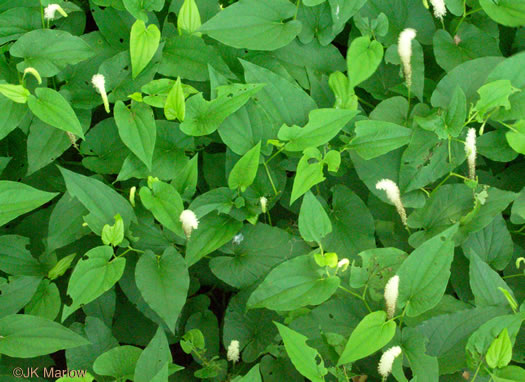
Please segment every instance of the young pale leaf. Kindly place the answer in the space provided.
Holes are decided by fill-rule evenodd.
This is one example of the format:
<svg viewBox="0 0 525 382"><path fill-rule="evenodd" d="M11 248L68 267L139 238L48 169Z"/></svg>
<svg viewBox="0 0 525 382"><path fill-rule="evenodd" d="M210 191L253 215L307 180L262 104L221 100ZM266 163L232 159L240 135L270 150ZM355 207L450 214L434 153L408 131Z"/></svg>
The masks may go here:
<svg viewBox="0 0 525 382"><path fill-rule="evenodd" d="M327 143L336 136L343 127L360 112L356 110L332 109L316 109L309 112L309 121L304 128L295 125L291 126L283 125L278 132L278 138L282 140L288 141L285 147L287 151L302 151L309 147L317 147Z"/></svg>
<svg viewBox="0 0 525 382"><path fill-rule="evenodd" d="M134 79L139 75L152 59L159 45L160 39L160 32L157 26L153 24L149 25L147 28L143 20L137 20L132 26L130 38L130 53L132 68L132 78Z"/></svg>
<svg viewBox="0 0 525 382"><path fill-rule="evenodd" d="M393 321L386 321L388 315L383 311L377 311L366 315L352 332L338 361L337 366L353 362L363 358L377 351L386 345L394 336L396 329L396 323Z"/></svg>
<svg viewBox="0 0 525 382"><path fill-rule="evenodd" d="M364 159L369 160L385 154L409 143L412 135L412 130L393 123L381 121L364 120L357 122L355 130L356 136L351 141L349 147L357 152Z"/></svg>
<svg viewBox="0 0 525 382"><path fill-rule="evenodd" d="M156 127L154 115L151 107L143 103L132 103L131 110L120 100L115 104L114 113L114 117L118 128L119 134L123 142L147 167L151 172L152 166L153 155L156 139Z"/></svg>
<svg viewBox="0 0 525 382"><path fill-rule="evenodd" d="M198 30L201 26L201 19L198 7L195 0L185 0L179 11L177 19L177 25L180 35L184 32L190 34L194 34L200 37L201 33L195 33Z"/></svg>
<svg viewBox="0 0 525 382"><path fill-rule="evenodd" d="M124 271L126 260L123 256L112 260L113 252L112 248L108 246L99 246L88 251L84 256L87 259L80 259L72 273L68 285L67 294L74 300L70 306L64 305L62 322L81 306L94 300L112 287L121 277Z"/></svg>
<svg viewBox="0 0 525 382"><path fill-rule="evenodd" d="M317 184L325 180L323 173L323 163L319 162L309 163L310 158L320 160L320 154L319 150L315 149L313 150L306 150L304 154L297 165L296 174L293 185L290 200L290 206L292 204L312 187Z"/></svg>
<svg viewBox="0 0 525 382"><path fill-rule="evenodd" d="M228 180L228 187L233 190L239 189L243 192L254 182L259 165L261 142L260 142L245 154L236 162L229 175Z"/></svg>
<svg viewBox="0 0 525 382"><path fill-rule="evenodd" d="M124 345L126 346L119 346L109 350L99 356L93 364L93 369L97 374L114 377L118 381L133 380L136 366L138 361L142 354L143 350L134 346Z"/></svg>
<svg viewBox="0 0 525 382"><path fill-rule="evenodd" d="M164 108L164 114L167 120L172 120L177 119L182 122L184 121L185 117L185 99L184 92L180 78L179 76L171 89L168 94Z"/></svg>
<svg viewBox="0 0 525 382"><path fill-rule="evenodd" d="M35 209L46 203L55 197L59 193L53 193L41 191L25 184L17 182L2 180L0 183L0 227L19 216Z"/></svg>
<svg viewBox="0 0 525 382"><path fill-rule="evenodd" d="M324 363L321 358L319 365L316 358L320 356L316 349L312 348L306 344L307 337L279 323L275 322L273 323L278 327L279 333L283 340L286 351L291 361L299 372L310 381L315 382L324 382L324 377L329 371L324 367Z"/></svg>
<svg viewBox="0 0 525 382"><path fill-rule="evenodd" d="M161 256L157 256L150 252L144 253L139 259L135 271L135 277L137 285L144 299L153 310L165 321L172 332L174 332L177 319L186 301L186 297L189 286L189 276L186 264L181 255L176 252L173 248L167 248Z"/></svg>
<svg viewBox="0 0 525 382"><path fill-rule="evenodd" d="M115 217L115 223L111 226L108 224L104 225L101 236L102 242L106 245L111 245L114 247L118 246L124 239L124 223L120 215L118 213Z"/></svg>
<svg viewBox="0 0 525 382"><path fill-rule="evenodd" d="M64 131L69 132L84 139L84 134L80 122L73 109L68 102L60 93L53 89L45 88L37 88L35 91L36 97L32 95L29 95L28 100L28 105L31 111L42 121L54 127Z"/></svg>
<svg viewBox="0 0 525 382"><path fill-rule="evenodd" d="M251 295L247 303L248 309L265 308L278 311L289 311L310 305L318 305L322 303L332 296L340 285L340 279L336 276L327 276L323 268L318 267L312 255L303 255L287 261L279 265L272 270L258 287Z"/></svg>
<svg viewBox="0 0 525 382"><path fill-rule="evenodd" d="M301 23L297 20L288 20L295 15L296 6L285 0L268 0L263 2L256 0L241 0L229 6L203 25L198 30L221 42L232 47L271 51L288 45L299 33L301 29Z"/></svg>
<svg viewBox="0 0 525 382"><path fill-rule="evenodd" d="M369 78L377 69L383 57L383 48L382 44L375 40L370 40L370 36L361 36L353 40L347 52L347 65L349 81L349 86L353 88Z"/></svg>
<svg viewBox="0 0 525 382"><path fill-rule="evenodd" d="M453 238L458 230L458 225L456 224L424 243L413 251L410 256L406 259L398 270L397 275L400 277L398 307L403 307L407 303L406 314L410 317L415 317L437 305L444 294L450 275L450 268L454 255L454 245Z"/></svg>
<svg viewBox="0 0 525 382"><path fill-rule="evenodd" d="M4 317L0 319L0 331L2 335L0 342L0 353L10 357L23 358L31 358L53 353L59 350L72 348L89 344L89 341L67 328L53 321L37 316L16 314Z"/></svg>
<svg viewBox="0 0 525 382"><path fill-rule="evenodd" d="M508 98L519 89L513 87L510 80L506 79L502 79L491 82L484 85L477 90L480 97L473 110L479 113L478 121L482 122L486 118L488 118L487 114L497 108L502 107L508 110L512 107Z"/></svg>
<svg viewBox="0 0 525 382"><path fill-rule="evenodd" d="M487 365L492 368L502 368L508 365L511 360L512 356L512 344L508 334L507 328L504 328L497 338L493 341L488 350L486 356Z"/></svg>
<svg viewBox="0 0 525 382"><path fill-rule="evenodd" d="M307 192L304 196L299 215L298 222L299 230L301 235L305 241L311 241L321 243L321 240L332 231L332 225L326 212L319 201L311 192Z"/></svg>
<svg viewBox="0 0 525 382"><path fill-rule="evenodd" d="M27 103L30 92L26 88L21 85L16 85L0 83L0 94L1 94L8 98L12 101L18 103L23 104Z"/></svg>
<svg viewBox="0 0 525 382"><path fill-rule="evenodd" d="M168 366L171 362L172 358L167 338L163 328L159 327L154 336L141 354L136 364L134 376L134 382L163 382L168 380Z"/></svg>

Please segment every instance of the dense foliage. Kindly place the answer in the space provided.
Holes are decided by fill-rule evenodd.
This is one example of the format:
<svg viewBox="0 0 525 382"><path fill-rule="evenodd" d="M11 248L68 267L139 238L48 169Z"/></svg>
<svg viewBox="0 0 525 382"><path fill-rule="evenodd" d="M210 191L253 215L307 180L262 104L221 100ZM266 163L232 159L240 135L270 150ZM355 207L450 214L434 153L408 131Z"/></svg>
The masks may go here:
<svg viewBox="0 0 525 382"><path fill-rule="evenodd" d="M201 380L247 382L342 381L525 381L525 176L525 0L517 0L77 0L0 0L0 380L30 380L176 382Z"/></svg>

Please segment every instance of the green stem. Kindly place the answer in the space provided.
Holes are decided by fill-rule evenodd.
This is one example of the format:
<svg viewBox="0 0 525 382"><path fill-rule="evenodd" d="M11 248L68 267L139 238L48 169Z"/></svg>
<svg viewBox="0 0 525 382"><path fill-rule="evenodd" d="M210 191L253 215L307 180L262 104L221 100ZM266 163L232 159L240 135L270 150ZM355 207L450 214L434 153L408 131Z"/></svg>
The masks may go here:
<svg viewBox="0 0 525 382"><path fill-rule="evenodd" d="M293 19L296 20L297 18L298 12L301 2L301 0L297 0L295 13Z"/></svg>
<svg viewBox="0 0 525 382"><path fill-rule="evenodd" d="M266 160L265 163L267 164L275 157L284 150L284 144L283 147L282 147Z"/></svg>
<svg viewBox="0 0 525 382"><path fill-rule="evenodd" d="M268 167L266 163L264 161L263 163L264 167L270 182L274 192L277 197L278 193L278 192L275 186L271 175Z"/></svg>
<svg viewBox="0 0 525 382"><path fill-rule="evenodd" d="M480 362L480 364L478 366L472 379L471 382L474 382L477 377L477 376L482 365L482 362Z"/></svg>
<svg viewBox="0 0 525 382"><path fill-rule="evenodd" d="M508 279L518 277L525 277L525 274L521 273L522 274L516 274L508 275L501 277L504 279Z"/></svg>
<svg viewBox="0 0 525 382"><path fill-rule="evenodd" d="M369 312L373 312L372 311L365 299L360 295L356 293L351 291L348 289L341 286L339 286L339 288L345 291L355 297L361 300L362 301Z"/></svg>

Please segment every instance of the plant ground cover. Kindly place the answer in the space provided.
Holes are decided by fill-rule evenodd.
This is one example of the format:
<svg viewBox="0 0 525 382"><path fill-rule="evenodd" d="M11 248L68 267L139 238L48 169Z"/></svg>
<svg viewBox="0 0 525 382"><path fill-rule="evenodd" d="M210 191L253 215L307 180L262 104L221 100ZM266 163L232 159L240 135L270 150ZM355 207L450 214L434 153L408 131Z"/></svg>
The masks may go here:
<svg viewBox="0 0 525 382"><path fill-rule="evenodd" d="M0 380L118 381L155 382L177 381L294 382L434 381L525 382L525 186L525 0L71 0L0 0Z"/></svg>

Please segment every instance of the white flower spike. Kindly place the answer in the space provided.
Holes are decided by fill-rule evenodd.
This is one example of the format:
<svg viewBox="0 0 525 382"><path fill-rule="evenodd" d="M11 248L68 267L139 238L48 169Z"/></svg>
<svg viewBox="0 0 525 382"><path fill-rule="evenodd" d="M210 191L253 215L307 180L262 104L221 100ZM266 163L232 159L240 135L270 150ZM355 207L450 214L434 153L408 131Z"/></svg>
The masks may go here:
<svg viewBox="0 0 525 382"><path fill-rule="evenodd" d="M467 156L467 160L469 169L469 178L475 181L476 173L476 157L477 153L476 146L476 128L470 128L467 134L465 144L465 152Z"/></svg>
<svg viewBox="0 0 525 382"><path fill-rule="evenodd" d="M384 295L385 303L387 311L388 318L391 319L395 314L399 290L399 276L396 275L390 278L385 286Z"/></svg>
<svg viewBox="0 0 525 382"><path fill-rule="evenodd" d="M263 213L266 213L267 209L267 198L263 196L264 197L261 197L259 201L260 203L261 209Z"/></svg>
<svg viewBox="0 0 525 382"><path fill-rule="evenodd" d="M341 272L345 272L349 266L349 260L347 258L343 258L345 259L340 260L337 265L337 270L341 270Z"/></svg>
<svg viewBox="0 0 525 382"><path fill-rule="evenodd" d="M109 103L105 87L105 77L101 74L94 74L92 78L92 84L95 88L100 94L102 98L104 105L104 107L107 113L110 113L110 110Z"/></svg>
<svg viewBox="0 0 525 382"><path fill-rule="evenodd" d="M406 212L401 200L400 196L400 192L398 187L396 183L389 179L381 179L376 185L376 189L385 191L388 199L393 203L396 208L399 215L404 226L407 227L407 219Z"/></svg>
<svg viewBox="0 0 525 382"><path fill-rule="evenodd" d="M398 346L394 346L389 349L385 352L383 354L380 359L378 366L378 372L382 377L384 382L391 372L394 360L402 353L402 349Z"/></svg>
<svg viewBox="0 0 525 382"><path fill-rule="evenodd" d="M434 16L442 20L446 13L447 12L444 0L430 0L431 4L432 4Z"/></svg>
<svg viewBox="0 0 525 382"><path fill-rule="evenodd" d="M239 361L240 350L239 349L240 345L238 340L232 340L229 345L227 351L227 360L235 363Z"/></svg>
<svg viewBox="0 0 525 382"><path fill-rule="evenodd" d="M416 36L416 30L411 28L406 28L400 33L398 41L398 53L400 57L402 63L407 87L410 88L412 83L412 69L411 65L412 47L412 41Z"/></svg>
<svg viewBox="0 0 525 382"><path fill-rule="evenodd" d="M179 218L182 224L182 227L184 231L187 238L189 239L193 230L198 228L199 221L198 220L194 212L188 209L186 209L180 214L180 218Z"/></svg>
<svg viewBox="0 0 525 382"><path fill-rule="evenodd" d="M44 10L44 18L47 20L53 20L55 17L57 11L64 17L68 17L68 15L63 9L60 5L53 3L55 4L49 4Z"/></svg>
<svg viewBox="0 0 525 382"><path fill-rule="evenodd" d="M37 80L38 84L41 84L43 82L39 73L35 68L31 67L26 67L24 70L23 77L24 79L27 73L31 74Z"/></svg>

